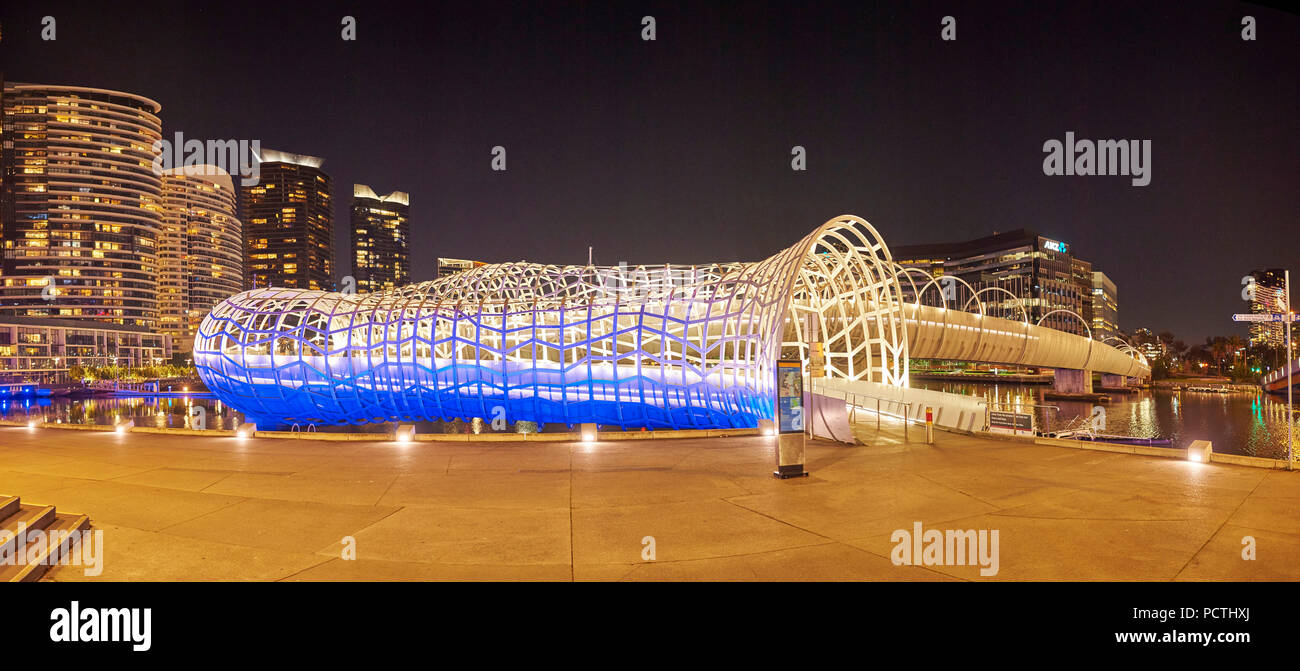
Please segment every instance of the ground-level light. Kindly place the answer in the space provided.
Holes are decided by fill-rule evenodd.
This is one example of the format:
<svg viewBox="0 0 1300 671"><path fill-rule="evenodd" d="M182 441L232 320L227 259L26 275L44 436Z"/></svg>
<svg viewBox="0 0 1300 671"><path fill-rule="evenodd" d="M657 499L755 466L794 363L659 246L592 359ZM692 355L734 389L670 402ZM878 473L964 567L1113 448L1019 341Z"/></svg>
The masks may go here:
<svg viewBox="0 0 1300 671"><path fill-rule="evenodd" d="M1187 449L1187 460L1200 463L1208 463L1211 459L1211 455L1213 451L1212 442L1205 440L1198 440L1192 442Z"/></svg>

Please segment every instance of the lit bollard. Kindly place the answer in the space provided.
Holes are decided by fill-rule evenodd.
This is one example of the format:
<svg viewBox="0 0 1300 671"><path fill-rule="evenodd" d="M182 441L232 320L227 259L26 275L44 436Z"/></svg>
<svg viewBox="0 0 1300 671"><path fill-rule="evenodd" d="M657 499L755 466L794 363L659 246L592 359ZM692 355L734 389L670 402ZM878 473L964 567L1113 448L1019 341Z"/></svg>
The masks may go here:
<svg viewBox="0 0 1300 671"><path fill-rule="evenodd" d="M933 408L929 406L926 406L925 414L926 426L926 443L933 446Z"/></svg>
<svg viewBox="0 0 1300 671"><path fill-rule="evenodd" d="M401 443L408 443L414 439L415 432L415 428L413 425L405 424L397 427L394 432L394 440Z"/></svg>
<svg viewBox="0 0 1300 671"><path fill-rule="evenodd" d="M1211 455L1213 451L1212 442L1205 440L1198 440L1192 442L1187 449L1187 460L1195 462L1208 463L1211 461Z"/></svg>

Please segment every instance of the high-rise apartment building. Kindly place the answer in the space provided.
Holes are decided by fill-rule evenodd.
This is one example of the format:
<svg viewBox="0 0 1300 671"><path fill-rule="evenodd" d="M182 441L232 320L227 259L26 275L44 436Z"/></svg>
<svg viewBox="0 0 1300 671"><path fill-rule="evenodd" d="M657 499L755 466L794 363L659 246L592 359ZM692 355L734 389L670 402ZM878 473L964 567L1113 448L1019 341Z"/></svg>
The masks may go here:
<svg viewBox="0 0 1300 671"><path fill-rule="evenodd" d="M368 185L354 184L351 214L352 274L356 284L356 292L373 292L387 290L411 283L409 239L409 197L407 193L396 191L383 196L377 195Z"/></svg>
<svg viewBox="0 0 1300 671"><path fill-rule="evenodd" d="M145 97L125 92L77 86L4 83L0 109L0 240L0 316L92 320L154 329L159 324L157 246L161 226L161 178L154 170L154 143L161 138L160 104Z"/></svg>
<svg viewBox="0 0 1300 671"><path fill-rule="evenodd" d="M256 185L240 185L240 209L244 230L245 281L248 288L281 287L328 290L333 288L333 245L332 186L330 177L320 169L325 159L268 149L260 152L260 179Z"/></svg>
<svg viewBox="0 0 1300 671"><path fill-rule="evenodd" d="M1286 312L1285 269L1254 270L1250 275L1254 279L1253 296L1250 302L1251 313L1271 313L1278 314ZM1285 324L1281 322L1252 322L1249 327L1251 344L1269 347L1285 347Z"/></svg>
<svg viewBox="0 0 1300 671"><path fill-rule="evenodd" d="M231 176L219 167L203 165L164 170L162 188L163 225L158 244L160 331L170 335L177 350L188 352L200 322L215 304L243 289L243 252L241 226L236 214L236 197Z"/></svg>

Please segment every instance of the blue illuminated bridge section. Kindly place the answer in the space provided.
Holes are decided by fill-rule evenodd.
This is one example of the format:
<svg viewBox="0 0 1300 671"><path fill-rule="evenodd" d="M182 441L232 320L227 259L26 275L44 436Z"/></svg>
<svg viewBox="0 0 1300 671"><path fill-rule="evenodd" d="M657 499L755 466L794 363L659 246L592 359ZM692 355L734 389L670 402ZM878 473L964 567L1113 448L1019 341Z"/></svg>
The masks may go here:
<svg viewBox="0 0 1300 671"><path fill-rule="evenodd" d="M201 324L192 352L199 374L212 392L251 421L268 428L296 423L343 424L470 418L675 429L749 427L772 417L777 358L808 358L809 342L822 342L827 376L906 386L909 345L928 356L944 353L967 359L1091 369L1146 377L1150 370L1134 356L1086 338L994 316L929 306L903 298L898 279L903 275L873 226L848 214L826 223L795 244L762 261L686 266L560 266L525 263L487 265L385 293L359 294L273 288L244 291L217 304Z"/></svg>

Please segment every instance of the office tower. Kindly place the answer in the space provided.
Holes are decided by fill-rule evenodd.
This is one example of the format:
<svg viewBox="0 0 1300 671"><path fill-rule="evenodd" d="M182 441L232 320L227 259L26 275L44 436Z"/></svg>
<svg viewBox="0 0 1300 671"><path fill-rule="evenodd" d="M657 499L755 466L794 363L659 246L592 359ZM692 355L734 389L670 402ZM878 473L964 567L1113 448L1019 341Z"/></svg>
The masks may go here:
<svg viewBox="0 0 1300 671"><path fill-rule="evenodd" d="M1115 284L1104 272L1094 271L1092 275L1092 331L1094 339L1103 340L1112 337L1122 338L1119 329L1117 288Z"/></svg>
<svg viewBox="0 0 1300 671"><path fill-rule="evenodd" d="M202 165L164 171L162 187L163 226L158 245L160 331L169 334L178 351L188 352L200 322L216 303L243 289L243 252L240 222L236 215L236 198L232 177L218 166Z"/></svg>
<svg viewBox="0 0 1300 671"><path fill-rule="evenodd" d="M395 191L380 197L367 185L354 184L351 214L352 271L356 292L371 292L388 290L411 283L409 240L409 197L407 193Z"/></svg>
<svg viewBox="0 0 1300 671"><path fill-rule="evenodd" d="M151 99L129 93L90 87L4 83L0 148L0 240L4 246L0 267L0 316L75 319L157 328L157 242L161 226L161 178L154 170L154 144L161 138L160 105Z"/></svg>
<svg viewBox="0 0 1300 671"><path fill-rule="evenodd" d="M1076 265L1066 243L1046 238L1033 231L1022 229L964 242L892 247L894 261L905 267L918 268L934 276L953 276L965 282L952 282L952 298L947 305L961 310L969 303L971 311L978 309L971 297L976 291L988 314L1017 320L1022 319L1019 304L1023 304L1030 322L1079 335L1088 334L1083 321L1082 281L1076 278L1075 271L1082 273L1084 268ZM931 289L924 298L927 304L938 305L939 289ZM899 279L904 293L913 296L911 284ZM913 277L919 291L928 280L921 280L919 273Z"/></svg>
<svg viewBox="0 0 1300 671"><path fill-rule="evenodd" d="M257 158L260 162L260 178L257 184L240 186L242 220L244 228L245 281L248 288L269 286L316 289L333 289L333 225L330 177L320 169L325 159L273 150L263 150Z"/></svg>
<svg viewBox="0 0 1300 671"><path fill-rule="evenodd" d="M1079 303L1079 308L1077 312L1083 319L1083 323L1089 327L1084 331L1096 337L1096 333L1091 333L1091 327L1094 316L1093 293L1092 279L1093 271L1091 262L1072 256L1071 261L1071 275L1074 285L1072 294L1076 296Z"/></svg>

